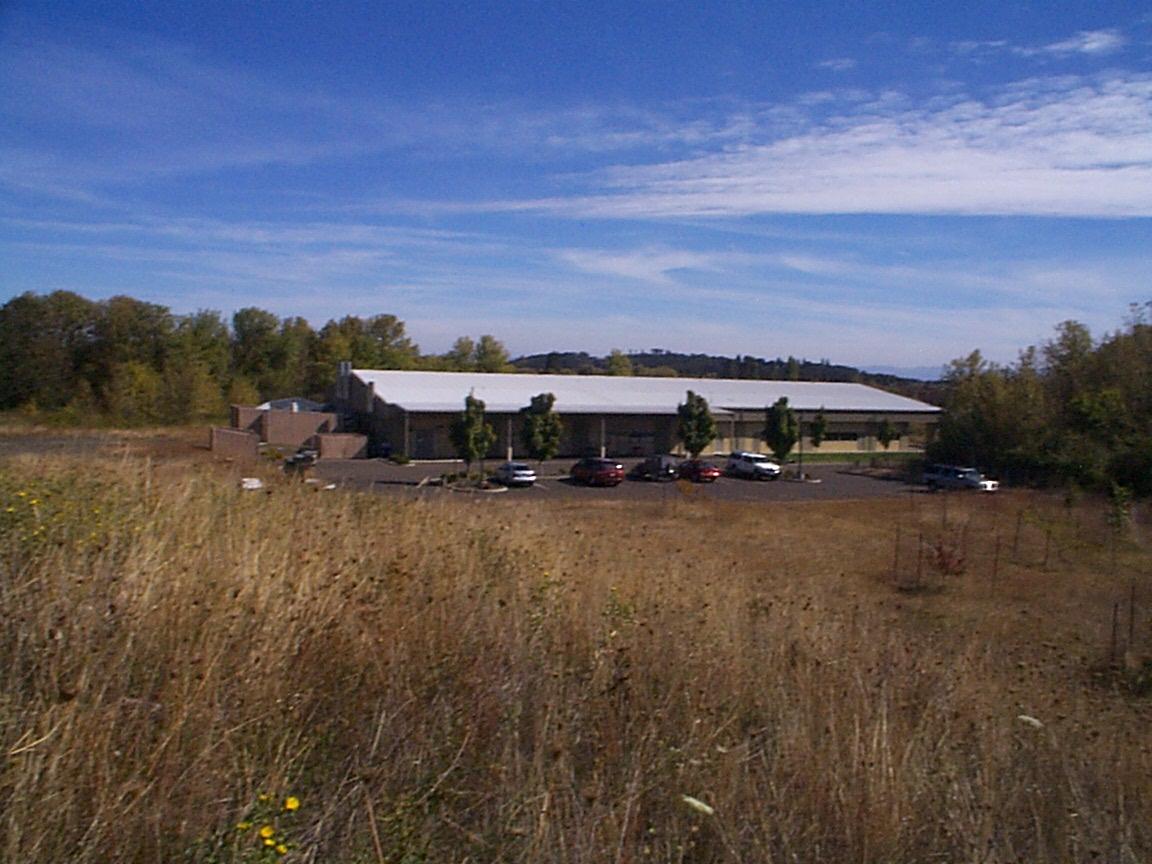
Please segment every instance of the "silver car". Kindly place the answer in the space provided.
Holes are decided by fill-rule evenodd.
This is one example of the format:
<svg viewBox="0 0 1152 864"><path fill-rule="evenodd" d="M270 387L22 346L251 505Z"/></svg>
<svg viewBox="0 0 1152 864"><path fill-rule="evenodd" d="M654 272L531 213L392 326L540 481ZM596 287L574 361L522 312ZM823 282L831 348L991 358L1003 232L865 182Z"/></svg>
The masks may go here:
<svg viewBox="0 0 1152 864"><path fill-rule="evenodd" d="M493 481L510 487L514 486L527 487L532 486L536 481L536 473L530 466L523 462L509 461L498 466L493 473Z"/></svg>

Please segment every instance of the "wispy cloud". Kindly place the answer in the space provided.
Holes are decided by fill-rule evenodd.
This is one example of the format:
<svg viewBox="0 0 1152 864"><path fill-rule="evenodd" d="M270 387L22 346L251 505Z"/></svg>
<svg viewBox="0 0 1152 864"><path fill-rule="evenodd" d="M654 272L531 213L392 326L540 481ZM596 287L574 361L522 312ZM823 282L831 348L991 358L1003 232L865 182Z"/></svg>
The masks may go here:
<svg viewBox="0 0 1152 864"><path fill-rule="evenodd" d="M835 72L845 72L856 68L858 62L854 59L845 57L840 57L836 58L831 58L820 62L816 64L818 68L826 69Z"/></svg>
<svg viewBox="0 0 1152 864"><path fill-rule="evenodd" d="M1023 54L1044 54L1060 56L1075 54L1083 54L1096 56L1113 54L1123 49L1127 43L1126 37L1117 29L1103 29L1079 32L1075 36L1033 49L1019 49Z"/></svg>
<svg viewBox="0 0 1152 864"><path fill-rule="evenodd" d="M1127 36L1116 27L1079 32L1068 38L1041 45L1025 45L1015 44L1007 40L971 40L952 43L952 50L962 55L976 56L994 54L1011 54L1023 57L1044 58L1061 58L1077 55L1100 57L1116 54L1125 49L1129 43Z"/></svg>
<svg viewBox="0 0 1152 864"><path fill-rule="evenodd" d="M716 271L720 269L716 255L680 249L658 248L647 248L626 252L611 252L587 249L568 249L558 253L559 259L581 271L633 280L654 285L668 285L672 283L674 274L684 271Z"/></svg>
<svg viewBox="0 0 1152 864"><path fill-rule="evenodd" d="M800 134L763 144L745 145L687 160L607 169L591 179L597 194L560 202L541 202L541 209L567 211L574 215L632 218L703 216L744 216L763 213L892 213L1055 216L1108 218L1152 216L1152 75L1097 79L1038 79L1019 83L983 100L971 98L917 109L898 97L876 102L860 113L835 117Z"/></svg>

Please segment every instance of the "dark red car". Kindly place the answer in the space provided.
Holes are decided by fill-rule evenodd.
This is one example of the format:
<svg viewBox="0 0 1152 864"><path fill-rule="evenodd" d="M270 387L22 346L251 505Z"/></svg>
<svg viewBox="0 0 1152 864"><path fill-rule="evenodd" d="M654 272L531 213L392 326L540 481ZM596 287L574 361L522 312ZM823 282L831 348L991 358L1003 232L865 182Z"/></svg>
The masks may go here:
<svg viewBox="0 0 1152 864"><path fill-rule="evenodd" d="M687 460L679 465L679 474L680 478L699 483L713 482L721 476L721 469L711 463L701 460Z"/></svg>
<svg viewBox="0 0 1152 864"><path fill-rule="evenodd" d="M616 486L624 480L625 474L623 465L611 459L589 457L578 461L570 470L570 476L573 482L589 485L610 486Z"/></svg>

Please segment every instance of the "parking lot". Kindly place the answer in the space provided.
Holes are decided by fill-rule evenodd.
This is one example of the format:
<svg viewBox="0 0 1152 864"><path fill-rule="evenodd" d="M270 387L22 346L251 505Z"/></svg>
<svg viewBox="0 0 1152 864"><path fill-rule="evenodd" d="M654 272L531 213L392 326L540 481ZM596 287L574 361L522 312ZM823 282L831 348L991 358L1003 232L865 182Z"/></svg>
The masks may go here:
<svg viewBox="0 0 1152 864"><path fill-rule="evenodd" d="M926 491L920 484L910 485L898 476L847 463L805 466L806 481L789 480L759 481L723 477L712 483L696 484L685 481L661 482L626 480L617 487L588 487L571 482L566 475L574 460L555 460L539 466L531 462L539 478L533 487L503 490L497 494L509 500L565 499L570 500L641 500L656 501L689 496L721 501L767 501L844 500L895 497ZM382 460L323 460L311 470L316 479L345 487L413 497L454 494L438 482L442 476L462 472L464 463L454 461L413 463L401 466ZM632 463L624 459L626 469Z"/></svg>

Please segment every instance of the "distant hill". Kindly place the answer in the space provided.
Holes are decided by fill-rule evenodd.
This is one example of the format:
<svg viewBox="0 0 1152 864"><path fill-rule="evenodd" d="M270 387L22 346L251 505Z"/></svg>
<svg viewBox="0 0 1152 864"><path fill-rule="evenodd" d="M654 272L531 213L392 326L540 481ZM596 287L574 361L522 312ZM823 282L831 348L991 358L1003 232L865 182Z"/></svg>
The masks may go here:
<svg viewBox="0 0 1152 864"><path fill-rule="evenodd" d="M614 358L593 356L585 352L555 352L522 356L511 361L516 368L539 373L596 375L610 374L610 361L618 363L624 358L631 364L632 374L640 376L782 380L861 383L938 405L944 389L943 383L880 373L870 373L848 366L833 364L827 360L813 361L791 357L771 360L749 356L727 357L703 354L686 354L655 349L650 351L624 354Z"/></svg>

